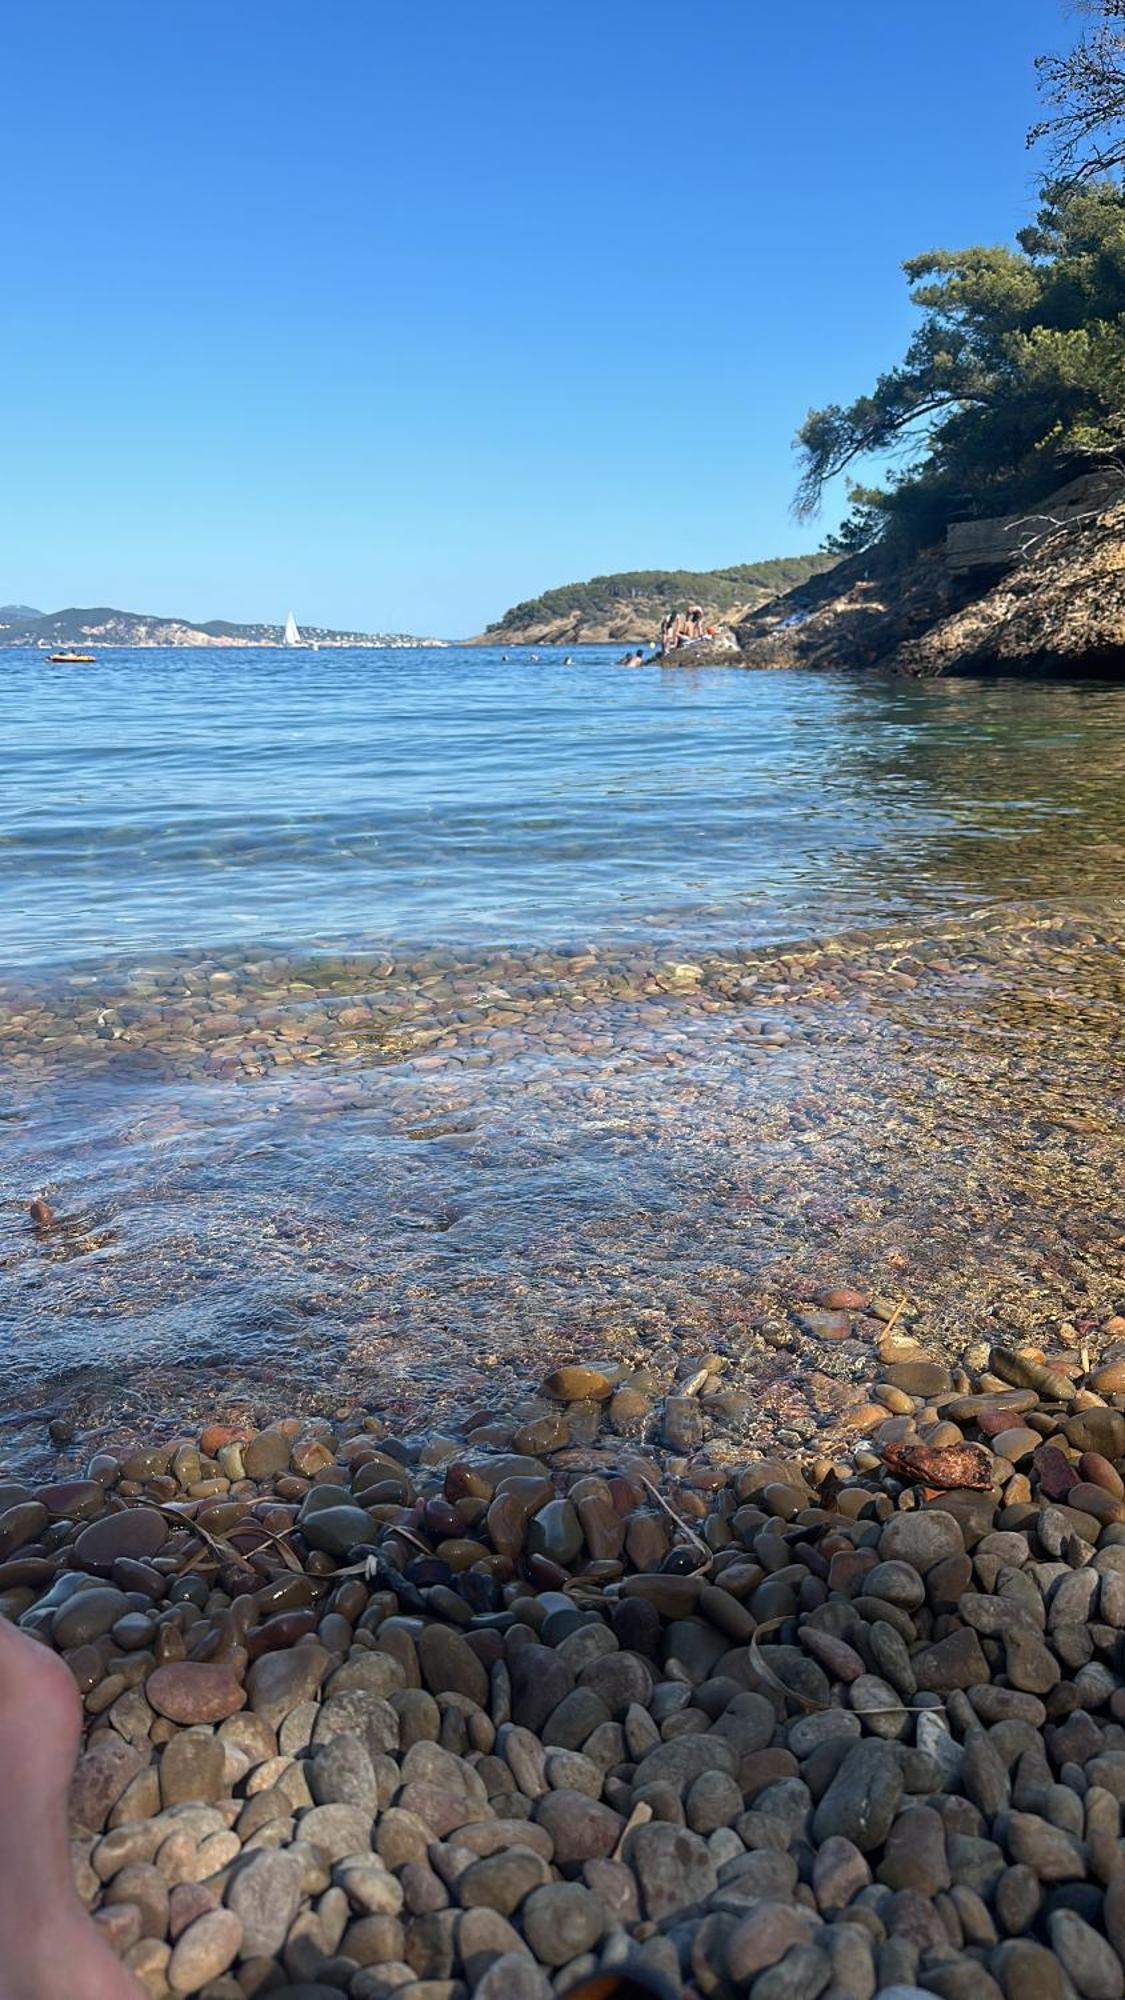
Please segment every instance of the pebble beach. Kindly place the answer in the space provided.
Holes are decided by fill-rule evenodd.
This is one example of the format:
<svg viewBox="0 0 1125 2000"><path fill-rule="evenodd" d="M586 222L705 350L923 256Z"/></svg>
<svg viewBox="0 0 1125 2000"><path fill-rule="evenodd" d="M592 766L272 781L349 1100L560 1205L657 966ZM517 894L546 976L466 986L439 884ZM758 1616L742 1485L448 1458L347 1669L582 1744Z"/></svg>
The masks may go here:
<svg viewBox="0 0 1125 2000"><path fill-rule="evenodd" d="M237 1434L220 1425L170 1447L94 1456L84 1477L0 1492L0 1610L66 1658L83 1697L87 1729L70 1801L78 1893L146 1993L236 2000L254 1993L363 2000L545 2000L605 1975L663 1995L906 2000L915 1995L1110 2000L1125 1990L1125 1675L1125 1317L1116 1315L1067 1352L996 1346L978 1375L943 1365L891 1322L875 1340L877 1373L825 1452L727 1460L711 1448L722 1359L698 1356L655 1397L612 1363L562 1365L513 1411L478 1410L459 1436L403 1437L370 1412ZM871 1301L839 1287L824 1309L861 1312Z"/></svg>
<svg viewBox="0 0 1125 2000"><path fill-rule="evenodd" d="M893 689L715 672L614 676L608 659L529 669L455 654L324 663L331 702L283 661L108 663L124 744L98 735L99 690L72 683L13 729L13 799L0 844L0 1075L5 1095L0 1217L6 1392L0 1415L0 1613L67 1662L83 1702L84 1742L70 1800L77 1892L144 1995L546 2000L552 1993L760 2000L1125 2000L1125 1595L1125 1217L1120 1180L1125 824L1115 783L1125 718L1116 689Z"/></svg>

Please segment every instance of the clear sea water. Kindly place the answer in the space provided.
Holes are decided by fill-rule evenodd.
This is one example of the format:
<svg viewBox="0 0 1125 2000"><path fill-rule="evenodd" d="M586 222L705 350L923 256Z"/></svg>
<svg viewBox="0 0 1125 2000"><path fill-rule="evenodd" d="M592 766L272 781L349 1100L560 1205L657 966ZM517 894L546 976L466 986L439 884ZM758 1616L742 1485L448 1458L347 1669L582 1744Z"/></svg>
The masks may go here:
<svg viewBox="0 0 1125 2000"><path fill-rule="evenodd" d="M1027 847L1057 833L1059 853L1078 853L1120 807L1106 783L1125 752L1125 696L1119 688L888 682L715 670L613 670L617 649L584 649L568 669L562 656L455 649L381 652L181 651L103 654L95 669L49 665L37 655L0 654L0 963L13 967L271 940L294 952L330 941L388 946L535 944L650 934L754 941L865 922L924 903L936 908L1019 886Z"/></svg>
<svg viewBox="0 0 1125 2000"><path fill-rule="evenodd" d="M742 1325L714 1271L738 1271L765 1313L782 1265L868 1266L910 1231L922 1196L916 1140L894 1126L949 1089L932 1066L973 1031L977 1113L1005 1078L1032 1102L1056 1086L1043 996L1084 935L1092 988L1070 969L1063 984L1097 1021L1071 1055L1073 1095L1110 1103L1120 1087L1118 905L1125 834L1125 686L1004 681L924 684L723 669L619 670L615 648L529 654L473 650L296 653L234 650L104 653L91 669L0 651L0 1260L12 1452L31 1450L49 1411L105 1427L232 1400L482 1383L486 1368L653 1317L668 1348ZM1031 1227L1016 1145L997 1099L991 1152L999 1202L1025 1218L981 1296L1004 1301L1057 1222ZM853 965L836 996L815 968L795 995L777 962L795 951ZM851 1137L815 1147L796 1131L811 1089ZM26 1200L44 1191L62 1220L42 1239L27 1229ZM830 1227L809 1219L810 1203L840 1212L845 1195L882 1209ZM923 940L918 1001L887 950ZM773 1026L775 1060L749 1062L737 1037ZM751 1244L744 1214L752 1182L763 1205ZM1062 960L1043 950L1050 926L1064 926ZM785 1167L767 1202L760 1177Z"/></svg>

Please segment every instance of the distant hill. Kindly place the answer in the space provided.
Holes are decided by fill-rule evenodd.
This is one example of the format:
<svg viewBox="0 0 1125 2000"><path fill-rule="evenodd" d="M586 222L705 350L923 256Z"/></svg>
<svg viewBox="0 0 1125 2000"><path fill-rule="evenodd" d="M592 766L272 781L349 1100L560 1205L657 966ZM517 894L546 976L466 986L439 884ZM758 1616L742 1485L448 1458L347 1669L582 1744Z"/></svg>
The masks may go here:
<svg viewBox="0 0 1125 2000"><path fill-rule="evenodd" d="M46 614L24 606L0 607L0 647L46 647L49 651L92 646L162 648L182 646L199 647L241 647L281 645L284 636L282 625L238 624L220 620L197 622L180 618L129 612L108 607L72 608ZM408 647L444 645L444 641L401 634L372 634L303 626L302 637L310 643L328 647Z"/></svg>
<svg viewBox="0 0 1125 2000"><path fill-rule="evenodd" d="M553 589L513 607L472 644L550 644L652 642L667 611L698 601L715 622L733 623L778 595L831 567L835 558L819 554L771 559L705 572L653 570L611 574Z"/></svg>

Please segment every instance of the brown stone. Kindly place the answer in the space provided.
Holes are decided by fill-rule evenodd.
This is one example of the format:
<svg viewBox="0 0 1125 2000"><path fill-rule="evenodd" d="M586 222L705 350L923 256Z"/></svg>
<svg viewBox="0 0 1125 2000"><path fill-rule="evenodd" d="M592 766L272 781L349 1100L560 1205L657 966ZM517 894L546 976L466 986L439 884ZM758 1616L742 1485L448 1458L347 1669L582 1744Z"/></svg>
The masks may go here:
<svg viewBox="0 0 1125 2000"><path fill-rule="evenodd" d="M745 1754L741 1759L738 1772L738 1783L748 1801L767 1786L785 1778L798 1777L800 1773L799 1763L791 1751L780 1747L768 1747Z"/></svg>
<svg viewBox="0 0 1125 2000"><path fill-rule="evenodd" d="M925 1579L927 1596L934 1612L950 1612L955 1611L962 1595L971 1588L973 1571L970 1557L966 1553L945 1558L928 1571Z"/></svg>
<svg viewBox="0 0 1125 2000"><path fill-rule="evenodd" d="M487 1531L494 1548L500 1555L514 1559L522 1550L526 1533L528 1515L526 1507L517 1496L508 1491L495 1496L489 1505L486 1519Z"/></svg>
<svg viewBox="0 0 1125 2000"><path fill-rule="evenodd" d="M640 1430L650 1415L650 1401L645 1395L626 1384L614 1391L609 1414L611 1427L619 1433L631 1433Z"/></svg>
<svg viewBox="0 0 1125 2000"><path fill-rule="evenodd" d="M1077 1468L1080 1480L1102 1488L1105 1492L1119 1499L1125 1498L1125 1483L1110 1461L1097 1452L1085 1452L1079 1458Z"/></svg>
<svg viewBox="0 0 1125 2000"><path fill-rule="evenodd" d="M78 1536L73 1549L74 1562L78 1568L99 1574L108 1574L115 1560L124 1557L143 1560L160 1550L169 1537L170 1525L163 1515L154 1508L141 1506L126 1509L91 1522Z"/></svg>
<svg viewBox="0 0 1125 2000"><path fill-rule="evenodd" d="M94 1832L101 1831L112 1808L146 1765L147 1757L141 1750L112 1733L102 1732L80 1759L71 1784L69 1805L71 1824L76 1828Z"/></svg>
<svg viewBox="0 0 1125 2000"><path fill-rule="evenodd" d="M423 1679L430 1692L435 1695L450 1693L463 1695L483 1707L488 1701L489 1677L481 1661L460 1633L438 1625L426 1626L418 1639L418 1653Z"/></svg>
<svg viewBox="0 0 1125 2000"><path fill-rule="evenodd" d="M560 1866L608 1857L613 1853L625 1825L619 1814L585 1794L573 1790L561 1789L552 1792L538 1802L535 1812L537 1822L551 1837L556 1864Z"/></svg>
<svg viewBox="0 0 1125 2000"><path fill-rule="evenodd" d="M167 1968L167 1983L174 1994L192 1994L220 1977L236 1959L242 1940L242 1924L234 1912L218 1908L199 1917L185 1929L175 1944Z"/></svg>
<svg viewBox="0 0 1125 2000"><path fill-rule="evenodd" d="M897 1476L921 1482L931 1488L943 1490L964 1489L988 1490L993 1484L993 1457L983 1446L972 1444L927 1445L894 1443L883 1446L882 1453L887 1468Z"/></svg>
<svg viewBox="0 0 1125 2000"><path fill-rule="evenodd" d="M626 1551L631 1563L640 1571L654 1571L667 1554L669 1543L668 1530L664 1520L649 1512L637 1511L626 1522Z"/></svg>
<svg viewBox="0 0 1125 2000"><path fill-rule="evenodd" d="M49 1519L47 1508L39 1501L18 1501L0 1515L0 1561L5 1560L17 1550L38 1539L48 1525Z"/></svg>
<svg viewBox="0 0 1125 2000"><path fill-rule="evenodd" d="M163 1938L169 1925L169 1891L167 1882L159 1870L150 1863L141 1862L125 1866L116 1873L104 1892L107 1905L130 1904L137 1908L141 1918L139 1936Z"/></svg>
<svg viewBox="0 0 1125 2000"><path fill-rule="evenodd" d="M549 1862L553 1856L553 1843L549 1834L544 1828L529 1820L492 1819L467 1824L458 1830L456 1845L474 1855L481 1856L504 1852L515 1846L529 1848ZM381 1855L383 1830L394 1811L383 1815L379 1828Z"/></svg>
<svg viewBox="0 0 1125 2000"><path fill-rule="evenodd" d="M290 1440L279 1431L268 1429L250 1438L242 1446L242 1461L246 1476L256 1480L262 1480L287 1470L290 1463Z"/></svg>
<svg viewBox="0 0 1125 2000"><path fill-rule="evenodd" d="M940 1693L984 1684L990 1680L989 1668L975 1631L965 1626L950 1633L940 1640L919 1650L912 1658L911 1662L919 1687L931 1692Z"/></svg>
<svg viewBox="0 0 1125 2000"><path fill-rule="evenodd" d="M698 1605L700 1590L700 1578L694 1575L677 1576L670 1574L655 1573L629 1576L621 1583L621 1595L623 1599L638 1597L651 1604L663 1618L675 1620L693 1615Z"/></svg>
<svg viewBox="0 0 1125 2000"><path fill-rule="evenodd" d="M93 1912L93 1921L116 1955L121 1956L140 1940L143 1917L140 1908L134 1903L119 1903L105 1906Z"/></svg>
<svg viewBox="0 0 1125 2000"><path fill-rule="evenodd" d="M993 1449L1000 1456L1013 1464L1021 1464L1032 1456L1042 1443L1041 1434L1027 1427L1013 1426L1004 1428L993 1436Z"/></svg>
<svg viewBox="0 0 1125 2000"><path fill-rule="evenodd" d="M732 1934L727 1947L727 1968L730 1978L739 1987L746 1985L762 1970L776 1964L793 1946L808 1943L813 1930L813 1920L808 1913L783 1904L763 1902Z"/></svg>
<svg viewBox="0 0 1125 2000"><path fill-rule="evenodd" d="M284 1652L270 1652L263 1655L251 1666L247 1680L250 1705L269 1727L276 1729L288 1714L302 1702L314 1696L332 1663L332 1657L323 1646L305 1641Z"/></svg>
<svg viewBox="0 0 1125 2000"><path fill-rule="evenodd" d="M225 1761L224 1745L213 1735L186 1731L171 1739L164 1748L160 1762L160 1780L162 1804L166 1808L181 1802L214 1800L222 1796Z"/></svg>
<svg viewBox="0 0 1125 2000"><path fill-rule="evenodd" d="M167 1934L173 1943L187 1927L199 1917L218 1907L214 1892L204 1882L181 1882L172 1887L168 1900L168 1915Z"/></svg>
<svg viewBox="0 0 1125 2000"><path fill-rule="evenodd" d="M599 1371L576 1364L568 1364L555 1369L544 1379L541 1393L564 1402L592 1400L601 1401L608 1399L613 1393L613 1384Z"/></svg>
<svg viewBox="0 0 1125 2000"><path fill-rule="evenodd" d="M444 1789L440 1784L421 1779L406 1783L398 1796L398 1804L404 1812L423 1821L437 1839L444 1840L464 1826L480 1818L484 1808L472 1802L462 1793Z"/></svg>
<svg viewBox="0 0 1125 2000"><path fill-rule="evenodd" d="M532 1456L543 1456L560 1450L568 1444L570 1436L569 1428L565 1415L559 1411L529 1421L518 1428L513 1434L512 1443L514 1450Z"/></svg>
<svg viewBox="0 0 1125 2000"><path fill-rule="evenodd" d="M311 1478L333 1464L333 1454L325 1443L317 1439L298 1440L292 1447L290 1459L293 1470L300 1475Z"/></svg>
<svg viewBox="0 0 1125 2000"><path fill-rule="evenodd" d="M615 1559L622 1553L625 1540L625 1523L616 1510L609 1490L603 1481L592 1478L578 1481L571 1490L569 1497L577 1512L589 1554L593 1559Z"/></svg>
<svg viewBox="0 0 1125 2000"><path fill-rule="evenodd" d="M219 1722L246 1705L246 1695L232 1664L182 1661L157 1668L145 1681L145 1694L150 1704L158 1713L181 1725Z"/></svg>
<svg viewBox="0 0 1125 2000"><path fill-rule="evenodd" d="M1078 1482L1080 1476L1075 1465L1058 1446L1043 1443L1034 1453L1032 1463L1040 1495L1051 1500L1064 1500L1071 1487Z"/></svg>
<svg viewBox="0 0 1125 2000"><path fill-rule="evenodd" d="M53 1518L82 1519L96 1514L105 1503L105 1489L97 1479L63 1481L38 1488L35 1496Z"/></svg>
<svg viewBox="0 0 1125 2000"><path fill-rule="evenodd" d="M475 1861L458 1876L457 1895L463 1909L487 1908L509 1918L531 1891L550 1879L550 1868L540 1855L529 1849L518 1846Z"/></svg>
<svg viewBox="0 0 1125 2000"><path fill-rule="evenodd" d="M1083 1480L1072 1487L1067 1497L1066 1507L1079 1510L1104 1524L1125 1522L1125 1501L1107 1490L1102 1484Z"/></svg>
<svg viewBox="0 0 1125 2000"><path fill-rule="evenodd" d="M1125 1391L1125 1357L1105 1363L1095 1370L1088 1379L1088 1386L1102 1396L1115 1394Z"/></svg>
<svg viewBox="0 0 1125 2000"><path fill-rule="evenodd" d="M200 1435L200 1450L206 1457L215 1458L219 1450L225 1445L239 1440L245 1437L246 1431L223 1425L213 1425L205 1428Z"/></svg>
<svg viewBox="0 0 1125 2000"><path fill-rule="evenodd" d="M1107 1406L1096 1406L1080 1410L1064 1423L1064 1433L1070 1445L1079 1452L1094 1451L1111 1459L1117 1459L1125 1455L1125 1414L1115 1408Z"/></svg>

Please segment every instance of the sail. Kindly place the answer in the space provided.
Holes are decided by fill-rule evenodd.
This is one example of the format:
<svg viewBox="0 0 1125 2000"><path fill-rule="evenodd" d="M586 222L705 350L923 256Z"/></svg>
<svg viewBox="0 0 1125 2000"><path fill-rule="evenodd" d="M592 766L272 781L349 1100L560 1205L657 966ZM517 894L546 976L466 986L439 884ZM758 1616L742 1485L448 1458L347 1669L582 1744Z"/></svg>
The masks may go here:
<svg viewBox="0 0 1125 2000"><path fill-rule="evenodd" d="M284 641L286 645L299 646L303 643L301 634L291 610L287 616L284 633Z"/></svg>

